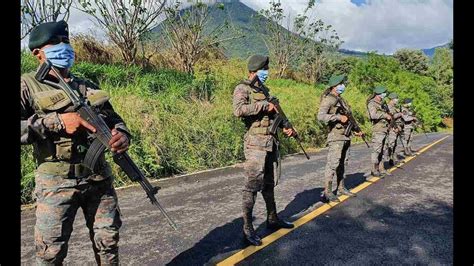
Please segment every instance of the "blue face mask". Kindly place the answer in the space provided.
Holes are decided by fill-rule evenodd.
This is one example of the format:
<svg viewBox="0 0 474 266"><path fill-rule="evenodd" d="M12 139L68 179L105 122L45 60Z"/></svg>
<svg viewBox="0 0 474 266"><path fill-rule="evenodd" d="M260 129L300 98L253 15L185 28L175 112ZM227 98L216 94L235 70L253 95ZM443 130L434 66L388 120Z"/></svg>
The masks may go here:
<svg viewBox="0 0 474 266"><path fill-rule="evenodd" d="M66 43L59 43L59 44L45 48L43 50L47 59L53 64L53 66L60 68L71 68L74 62L74 51L71 45Z"/></svg>
<svg viewBox="0 0 474 266"><path fill-rule="evenodd" d="M336 86L336 91L338 94L342 94L345 90L345 85L343 84L338 84L340 85Z"/></svg>
<svg viewBox="0 0 474 266"><path fill-rule="evenodd" d="M269 74L268 70L258 70L257 73L256 73L259 79L262 83L266 83L264 82L266 81L268 77L268 72Z"/></svg>

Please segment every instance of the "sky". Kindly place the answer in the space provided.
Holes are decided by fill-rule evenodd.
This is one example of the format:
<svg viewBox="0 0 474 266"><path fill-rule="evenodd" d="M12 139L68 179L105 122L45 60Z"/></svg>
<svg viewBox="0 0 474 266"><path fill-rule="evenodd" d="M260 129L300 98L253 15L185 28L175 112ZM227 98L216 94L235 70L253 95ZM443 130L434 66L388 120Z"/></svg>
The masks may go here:
<svg viewBox="0 0 474 266"><path fill-rule="evenodd" d="M359 51L375 51L379 53L390 54L401 48L408 48L421 49L430 48L447 43L453 38L453 0L316 0L316 8L311 14L314 18L321 19L327 24L331 24L344 42L341 48ZM92 32L99 37L104 34L96 28L88 15L73 9L69 21L70 33ZM283 8L293 15L303 11L309 0L281 0ZM244 4L256 10L269 7L268 0L239 0Z"/></svg>

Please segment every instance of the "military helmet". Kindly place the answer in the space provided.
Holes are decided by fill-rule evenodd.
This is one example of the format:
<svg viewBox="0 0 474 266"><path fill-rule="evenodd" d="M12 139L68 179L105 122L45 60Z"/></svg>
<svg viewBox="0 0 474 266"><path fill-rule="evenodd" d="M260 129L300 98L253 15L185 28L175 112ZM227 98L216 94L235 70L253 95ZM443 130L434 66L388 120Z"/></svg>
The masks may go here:
<svg viewBox="0 0 474 266"><path fill-rule="evenodd" d="M389 94L388 97L390 99L397 99L398 98L398 94L397 94L393 92Z"/></svg>
<svg viewBox="0 0 474 266"><path fill-rule="evenodd" d="M64 21L60 21L56 22L50 22L42 23L38 25L33 28L30 34L28 47L32 52L35 48L39 48L47 44L54 44L62 42L69 43L69 39L68 24Z"/></svg>
<svg viewBox="0 0 474 266"><path fill-rule="evenodd" d="M404 104L408 104L412 102L412 99L410 98L406 98L403 102Z"/></svg>
<svg viewBox="0 0 474 266"><path fill-rule="evenodd" d="M387 91L387 89L385 87L381 86L376 86L373 90L374 93L377 94L381 94Z"/></svg>
<svg viewBox="0 0 474 266"><path fill-rule="evenodd" d="M331 76L331 77L327 85L328 89L329 88L333 87L343 82L346 78L346 76L342 74L343 75L335 75Z"/></svg>
<svg viewBox="0 0 474 266"><path fill-rule="evenodd" d="M268 56L258 55L253 55L249 58L248 63L248 70L252 72L255 72L261 69L268 69L269 67L269 58Z"/></svg>

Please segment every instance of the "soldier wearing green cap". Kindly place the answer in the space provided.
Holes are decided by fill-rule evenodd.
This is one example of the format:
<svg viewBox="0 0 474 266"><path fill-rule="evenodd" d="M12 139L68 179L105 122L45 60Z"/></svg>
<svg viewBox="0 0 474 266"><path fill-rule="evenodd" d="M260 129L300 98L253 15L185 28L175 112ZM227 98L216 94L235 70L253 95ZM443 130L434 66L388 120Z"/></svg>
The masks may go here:
<svg viewBox="0 0 474 266"><path fill-rule="evenodd" d="M372 144L373 150L371 156L372 167L371 171L371 175L382 178L389 173L386 171L382 161L383 155L383 150L385 142L387 137L391 116L382 106L384 98L386 97L387 92L386 88L381 86L376 86L373 91L374 93L368 98L367 102L367 106L370 119L373 125Z"/></svg>
<svg viewBox="0 0 474 266"><path fill-rule="evenodd" d="M82 207L97 263L101 265L118 265L118 244L121 221L116 193L113 186L113 178L111 168L105 160L104 154L99 158L98 167L92 171L82 163L90 143L87 131L95 132L95 128L76 113L69 98L61 90L35 80L35 71L21 75L21 144L32 144L34 148L34 155L38 164L35 174L36 221L35 230L36 262L40 265L61 265L67 254L68 244L73 228L74 219L78 209ZM87 98L92 106L98 110L111 129L113 137L110 142L111 150L118 153L126 151L129 145L130 134L123 120L113 109L107 93L98 89L92 82L75 77L69 71L74 61L74 51L69 42L68 26L65 21L42 23L31 30L28 46L40 64L49 60L67 82L83 96ZM50 72L46 78L52 81L58 80L54 73Z"/></svg>
<svg viewBox="0 0 474 266"><path fill-rule="evenodd" d="M270 133L270 129L275 119L276 109L274 105L266 100L266 96L251 86L251 81L258 76L257 87L264 83L267 79L269 66L269 57L260 55L254 55L249 58L248 65L248 79L243 81L235 87L233 98L233 111L234 115L242 119L245 124L247 131L244 137L244 152L246 160L244 163L245 177L245 184L242 192L243 224L243 231L245 240L252 245L258 246L262 244L261 240L253 228L252 219L253 208L256 200L257 192L261 191L263 197L266 205L267 213L267 227L271 229L288 228L292 228L293 224L281 220L277 215L274 193L275 181L274 183L275 173L279 174L280 163L278 147L279 143L277 136ZM283 128L283 132L288 136L294 136L295 132L290 128Z"/></svg>
<svg viewBox="0 0 474 266"><path fill-rule="evenodd" d="M348 125L348 117L340 113L342 108L350 111L350 106L341 96L345 89L345 75L333 75L328 82L327 89L321 94L320 105L317 118L329 127L329 132L327 138L328 153L325 171L325 188L323 194L326 199L332 202L339 202L339 200L333 192L333 178L336 177L336 189L340 195L356 196L351 192L345 187L344 180L344 170L348 163L349 149L351 142L351 138L345 135L345 130ZM356 136L361 136L363 132L355 132Z"/></svg>
<svg viewBox="0 0 474 266"><path fill-rule="evenodd" d="M395 120L394 127L390 128L385 145L384 152L385 150L385 158L387 159L390 166L394 166L397 162L396 157L396 152L397 139L402 129L401 126L402 122L401 119L402 113L397 110L398 99L398 95L393 92L388 95L389 101L387 105L388 110L393 119Z"/></svg>
<svg viewBox="0 0 474 266"><path fill-rule="evenodd" d="M417 121L417 119L412 110L411 111L412 99L408 98L404 100L402 107L402 119L404 124L403 135L404 133L405 145L404 154L407 156L413 155L413 152L415 152L411 147L412 136L415 125Z"/></svg>

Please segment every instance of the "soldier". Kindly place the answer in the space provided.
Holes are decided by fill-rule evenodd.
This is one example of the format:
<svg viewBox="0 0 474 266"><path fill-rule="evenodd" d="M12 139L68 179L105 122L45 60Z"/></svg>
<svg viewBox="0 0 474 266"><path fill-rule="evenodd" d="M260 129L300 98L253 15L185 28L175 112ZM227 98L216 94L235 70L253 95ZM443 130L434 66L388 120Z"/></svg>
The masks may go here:
<svg viewBox="0 0 474 266"><path fill-rule="evenodd" d="M417 121L417 119L414 115L413 111L411 109L412 99L408 98L404 100L402 107L402 119L404 123L404 133L405 145L404 154L407 156L413 155L414 150L411 149L411 144L412 136L415 125Z"/></svg>
<svg viewBox="0 0 474 266"><path fill-rule="evenodd" d="M389 173L386 171L382 161L384 144L386 140L388 132L389 124L391 118L390 114L386 112L382 106L384 97L386 96L386 88L384 87L378 86L374 88L374 94L368 98L367 103L368 108L369 116L373 125L373 130L372 143L373 151L371 155L372 168L371 172L372 176L383 178L383 177Z"/></svg>
<svg viewBox="0 0 474 266"><path fill-rule="evenodd" d="M90 144L87 135L87 131L95 132L95 128L73 111L72 103L63 91L36 81L34 71L21 76L21 144L32 144L34 148L34 155L38 165L35 174L36 221L35 232L36 262L40 265L61 265L67 254L68 242L72 232L74 219L78 208L82 208L93 246L96 262L101 265L118 265L119 260L118 253L119 230L121 221L117 197L114 189L111 168L105 160L106 155L102 154L96 169L90 170L82 163L86 152ZM69 42L68 26L65 21L41 23L30 32L29 48L41 64L47 59L56 67L67 82L82 95L88 99L91 105L98 109L111 129L113 136L109 143L113 152L125 152L129 145L130 133L120 116L113 110L107 93L98 89L92 82L75 77L69 71L74 61L74 51ZM53 81L58 80L51 71L47 79Z"/></svg>
<svg viewBox="0 0 474 266"><path fill-rule="evenodd" d="M332 191L333 176L337 177L336 189L339 194L351 196L355 196L355 194L349 191L344 184L344 170L347 165L348 159L348 152L351 139L344 135L345 129L347 127L348 117L344 115L340 114L340 109L343 104L345 108L350 110L350 106L341 96L345 89L344 81L346 76L341 75L337 76L332 76L329 81L326 91L321 95L320 106L317 118L321 121L329 126L329 133L327 139L328 151L327 162L325 172L325 187L323 195L328 200L332 202L338 202L340 201ZM355 132L356 136L361 136L363 132ZM341 189L337 190L340 185Z"/></svg>
<svg viewBox="0 0 474 266"><path fill-rule="evenodd" d="M244 152L246 160L244 164L245 176L246 179L242 194L243 206L243 228L244 238L252 245L258 246L262 244L260 237L255 233L252 222L252 213L258 191L260 190L265 201L267 212L267 227L271 229L288 228L294 228L293 224L281 220L277 215L276 206L274 196L274 170L279 166L279 153L278 149L279 143L277 136L268 132L274 121L274 117L276 113L276 109L274 105L267 101L263 93L258 93L250 85L250 81L258 76L257 86L265 82L268 76L269 60L268 56L254 55L249 58L248 65L248 79L243 81L235 88L233 96L233 111L234 115L241 118L245 124L247 131L244 137ZM295 136L295 132L290 128L283 128L283 132L288 136Z"/></svg>
<svg viewBox="0 0 474 266"><path fill-rule="evenodd" d="M402 121L401 120L402 113L397 110L398 99L398 95L392 92L388 95L389 101L387 105L388 110L395 122L393 127L390 127L388 134L387 140L386 141L386 145L384 149L385 153L385 158L388 159L389 166L394 166L397 162L396 157L395 159L396 151L397 139L402 129L401 126Z"/></svg>

